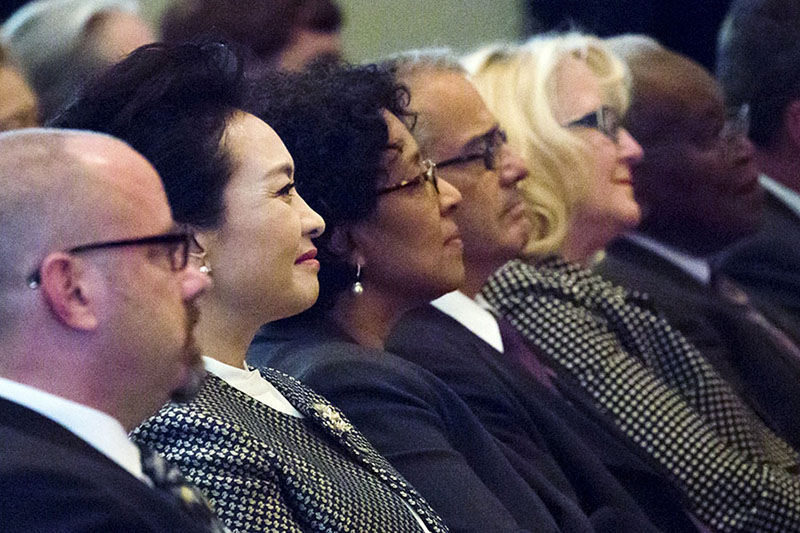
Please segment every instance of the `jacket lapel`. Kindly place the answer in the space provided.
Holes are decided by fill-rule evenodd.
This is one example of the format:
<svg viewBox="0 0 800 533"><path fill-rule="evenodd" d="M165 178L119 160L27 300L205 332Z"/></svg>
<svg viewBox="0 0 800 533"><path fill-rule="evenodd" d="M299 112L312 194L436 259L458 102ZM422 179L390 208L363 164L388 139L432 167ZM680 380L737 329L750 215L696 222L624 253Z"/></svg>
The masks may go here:
<svg viewBox="0 0 800 533"><path fill-rule="evenodd" d="M386 486L404 500L423 520L431 532L448 531L437 514L414 488L379 454L359 431L353 426L342 412L323 397L290 376L272 368L261 367L258 371L289 400L300 413L314 422L349 453L351 457L383 481Z"/></svg>

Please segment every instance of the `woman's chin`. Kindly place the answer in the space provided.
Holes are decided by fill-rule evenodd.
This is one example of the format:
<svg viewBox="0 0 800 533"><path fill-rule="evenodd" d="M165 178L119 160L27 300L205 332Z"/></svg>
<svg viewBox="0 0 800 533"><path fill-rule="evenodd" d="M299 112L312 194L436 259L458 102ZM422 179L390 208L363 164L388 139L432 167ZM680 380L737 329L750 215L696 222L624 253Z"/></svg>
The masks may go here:
<svg viewBox="0 0 800 533"><path fill-rule="evenodd" d="M316 303L319 292L319 287L316 283L312 285L297 288L293 291L284 293L284 299L280 306L274 308L275 312L268 322L271 322L297 315L309 309Z"/></svg>

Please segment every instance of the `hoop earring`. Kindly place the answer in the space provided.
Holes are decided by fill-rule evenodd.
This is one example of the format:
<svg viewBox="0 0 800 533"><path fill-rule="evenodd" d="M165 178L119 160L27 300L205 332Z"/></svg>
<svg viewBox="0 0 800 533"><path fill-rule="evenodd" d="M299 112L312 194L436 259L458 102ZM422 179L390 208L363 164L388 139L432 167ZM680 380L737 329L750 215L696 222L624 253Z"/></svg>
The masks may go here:
<svg viewBox="0 0 800 533"><path fill-rule="evenodd" d="M357 264L356 280L353 284L351 288L352 294L357 297L364 293L364 289L362 283L360 282L361 268L361 263Z"/></svg>

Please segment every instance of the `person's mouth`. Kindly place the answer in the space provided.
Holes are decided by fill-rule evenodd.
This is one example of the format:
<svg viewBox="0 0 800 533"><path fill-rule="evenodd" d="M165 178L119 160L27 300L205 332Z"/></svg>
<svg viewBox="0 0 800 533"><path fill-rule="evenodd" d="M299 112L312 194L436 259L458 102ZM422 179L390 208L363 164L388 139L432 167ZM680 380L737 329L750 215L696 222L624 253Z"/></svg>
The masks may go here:
<svg viewBox="0 0 800 533"><path fill-rule="evenodd" d="M317 261L315 260L317 253L317 248L312 248L298 257L295 262L295 264L299 264L308 261Z"/></svg>
<svg viewBox="0 0 800 533"><path fill-rule="evenodd" d="M317 248L312 248L307 251L301 255L295 260L295 264L298 265L310 266L318 269L320 266L320 262L316 259L317 253Z"/></svg>

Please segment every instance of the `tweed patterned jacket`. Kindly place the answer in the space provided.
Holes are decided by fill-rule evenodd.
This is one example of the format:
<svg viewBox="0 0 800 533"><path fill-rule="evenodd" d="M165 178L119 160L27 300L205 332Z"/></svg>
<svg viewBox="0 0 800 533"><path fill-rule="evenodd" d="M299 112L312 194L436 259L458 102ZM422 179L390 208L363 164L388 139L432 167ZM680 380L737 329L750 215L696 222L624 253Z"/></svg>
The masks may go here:
<svg viewBox="0 0 800 533"><path fill-rule="evenodd" d="M675 330L652 308L647 295L625 290L580 267L555 259L532 265L514 260L493 274L482 294L557 370L560 377L579 384L601 416L608 417L634 445L642 448L682 491L696 516L718 531L800 531L800 483L797 453L770 431L679 332Z"/></svg>
<svg viewBox="0 0 800 533"><path fill-rule="evenodd" d="M334 406L293 378L273 369L261 369L262 376L276 387L306 419L302 419L279 413L211 374L194 400L184 404L170 403L133 432L132 438L160 452L206 494L222 520L235 532L294 532L317 531L349 533L384 532L420 532L420 526L408 510L409 506L419 515L432 533L448 531L440 519L424 500L373 448Z"/></svg>

